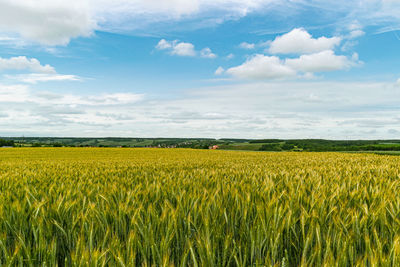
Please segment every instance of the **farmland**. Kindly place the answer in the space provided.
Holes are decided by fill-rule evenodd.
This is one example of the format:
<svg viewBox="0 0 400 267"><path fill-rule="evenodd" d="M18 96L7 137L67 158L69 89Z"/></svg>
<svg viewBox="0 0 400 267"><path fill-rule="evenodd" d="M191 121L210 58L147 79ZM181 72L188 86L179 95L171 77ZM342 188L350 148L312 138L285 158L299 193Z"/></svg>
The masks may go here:
<svg viewBox="0 0 400 267"><path fill-rule="evenodd" d="M273 151L278 152L282 151L307 152L381 152L396 153L400 152L400 140L335 140L313 139L234 139L190 138L121 138L111 137L103 138L51 137L0 137L0 147L4 146L25 147L122 147L126 148L130 147L181 148L208 149L215 145L224 150L257 151Z"/></svg>
<svg viewBox="0 0 400 267"><path fill-rule="evenodd" d="M1 148L0 153L0 266L155 266L349 266L358 265L381 266L400 266L400 157L383 155L365 154L298 152L284 152L278 153L198 150L188 149L102 148Z"/></svg>

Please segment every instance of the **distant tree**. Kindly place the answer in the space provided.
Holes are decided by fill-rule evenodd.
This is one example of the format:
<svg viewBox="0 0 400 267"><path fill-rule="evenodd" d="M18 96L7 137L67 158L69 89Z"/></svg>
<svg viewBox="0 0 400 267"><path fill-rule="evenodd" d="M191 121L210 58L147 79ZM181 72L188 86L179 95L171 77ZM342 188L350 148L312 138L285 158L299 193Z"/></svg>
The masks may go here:
<svg viewBox="0 0 400 267"><path fill-rule="evenodd" d="M265 144L261 146L259 150L262 151L282 151L282 149L280 145L278 144Z"/></svg>
<svg viewBox="0 0 400 267"><path fill-rule="evenodd" d="M286 143L282 145L282 149L285 150L291 150L295 148L296 147L292 144L288 144Z"/></svg>
<svg viewBox="0 0 400 267"><path fill-rule="evenodd" d="M0 139L0 147L9 146L14 146L14 142L15 141L11 140Z"/></svg>

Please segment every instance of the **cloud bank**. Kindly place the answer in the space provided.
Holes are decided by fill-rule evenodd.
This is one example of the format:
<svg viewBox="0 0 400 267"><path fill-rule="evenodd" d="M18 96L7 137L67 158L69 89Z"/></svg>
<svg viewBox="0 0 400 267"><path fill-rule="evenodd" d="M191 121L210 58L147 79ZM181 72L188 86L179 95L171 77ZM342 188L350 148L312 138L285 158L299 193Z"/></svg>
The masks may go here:
<svg viewBox="0 0 400 267"><path fill-rule="evenodd" d="M399 107L397 100L400 96L400 91L394 81L390 83L352 82L265 82L197 88L178 97L168 99L154 98L141 94L116 92L80 95L74 94L64 94L33 89L26 85L0 85L0 126L4 135L98 136L195 137L279 138L331 138L335 139L380 138L395 138L400 129ZM337 88L341 88L341 94L337 94Z"/></svg>

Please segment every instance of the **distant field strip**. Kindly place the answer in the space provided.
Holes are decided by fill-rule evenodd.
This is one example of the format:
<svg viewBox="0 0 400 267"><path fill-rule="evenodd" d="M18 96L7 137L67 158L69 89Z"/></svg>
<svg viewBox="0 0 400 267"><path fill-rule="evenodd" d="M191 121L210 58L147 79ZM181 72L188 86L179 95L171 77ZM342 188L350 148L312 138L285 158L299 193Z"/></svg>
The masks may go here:
<svg viewBox="0 0 400 267"><path fill-rule="evenodd" d="M369 154L329 153L284 153L221 151L179 149L78 148L2 148L0 152L0 266L281 266L400 266L400 157Z"/></svg>

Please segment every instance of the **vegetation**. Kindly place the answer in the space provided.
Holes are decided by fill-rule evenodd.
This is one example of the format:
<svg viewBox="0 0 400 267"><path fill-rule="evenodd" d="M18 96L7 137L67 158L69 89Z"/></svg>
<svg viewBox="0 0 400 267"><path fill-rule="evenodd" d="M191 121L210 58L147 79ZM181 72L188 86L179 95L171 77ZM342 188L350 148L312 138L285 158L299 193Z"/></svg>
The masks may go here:
<svg viewBox="0 0 400 267"><path fill-rule="evenodd" d="M230 142L232 143L219 144L220 149L229 150L240 150L255 151L260 150L263 144L254 143L240 142Z"/></svg>
<svg viewBox="0 0 400 267"><path fill-rule="evenodd" d="M180 147L181 148L198 148L203 149L218 143L218 141L214 139L198 139L176 138L66 138L44 137L20 137L6 138L5 139L16 142L16 146L25 147L58 147L62 146L67 147L149 147L172 148Z"/></svg>
<svg viewBox="0 0 400 267"><path fill-rule="evenodd" d="M0 155L0 266L281 266L400 266L400 182L399 157L365 154L329 153L264 153L177 149L26 148L20 149L3 148Z"/></svg>
<svg viewBox="0 0 400 267"><path fill-rule="evenodd" d="M14 146L14 141L12 140L8 140L0 139L0 147L13 146Z"/></svg>
<svg viewBox="0 0 400 267"><path fill-rule="evenodd" d="M283 145L282 145L275 143L272 143L268 144L263 144L260 148L259 150L264 151L280 151L284 150ZM286 150L291 150L292 148L292 147L288 149Z"/></svg>
<svg viewBox="0 0 400 267"><path fill-rule="evenodd" d="M218 139L196 138L99 138L65 138L43 137L30 137L8 138L4 137L5 141L15 142L15 146L30 147L58 147L62 146L67 147L147 147L170 148L183 148L206 149L214 145L218 145L220 149L229 150L269 151L313 151L317 152L330 151L351 151L355 152L360 151L400 151L400 140L333 140L311 139L288 140L278 139L262 139L258 140L242 139Z"/></svg>
<svg viewBox="0 0 400 267"><path fill-rule="evenodd" d="M272 140L255 140L249 141L250 144L259 143L264 143L259 150L266 151L312 151L316 152L337 151L354 151L352 152L361 151L400 151L400 141L393 140L389 141L371 140L358 140L336 141L332 140L312 139L290 140Z"/></svg>

